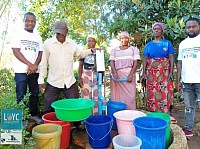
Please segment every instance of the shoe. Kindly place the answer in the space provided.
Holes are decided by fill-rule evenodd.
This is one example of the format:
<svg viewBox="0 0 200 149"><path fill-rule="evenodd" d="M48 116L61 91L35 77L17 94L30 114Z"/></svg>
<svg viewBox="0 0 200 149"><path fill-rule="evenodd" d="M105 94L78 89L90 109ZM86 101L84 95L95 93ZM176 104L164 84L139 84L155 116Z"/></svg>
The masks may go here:
<svg viewBox="0 0 200 149"><path fill-rule="evenodd" d="M186 137L187 136L190 137L188 136L193 136L193 132L191 131L189 131L185 128L182 129Z"/></svg>
<svg viewBox="0 0 200 149"><path fill-rule="evenodd" d="M177 124L177 121L174 117L170 116L171 124Z"/></svg>
<svg viewBox="0 0 200 149"><path fill-rule="evenodd" d="M32 120L36 122L36 124L43 124L44 122L40 117L36 116L30 116L29 120L32 121Z"/></svg>

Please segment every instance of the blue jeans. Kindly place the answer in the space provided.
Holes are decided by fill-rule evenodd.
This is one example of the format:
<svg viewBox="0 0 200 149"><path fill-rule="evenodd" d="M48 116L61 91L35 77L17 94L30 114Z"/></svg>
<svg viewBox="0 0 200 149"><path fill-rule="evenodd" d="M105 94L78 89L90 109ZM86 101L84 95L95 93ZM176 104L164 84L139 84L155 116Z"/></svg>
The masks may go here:
<svg viewBox="0 0 200 149"><path fill-rule="evenodd" d="M16 92L17 97L17 101L18 103L23 100L25 95L26 95L27 91L27 86L28 88L30 93L29 102L29 107L30 113L33 117L34 116L38 114L38 103L39 87L37 79L38 81L39 74L37 73L29 75L28 75L25 73L15 73Z"/></svg>
<svg viewBox="0 0 200 149"><path fill-rule="evenodd" d="M183 93L185 108L185 127L188 131L192 131L192 129L194 125L195 112L196 106L196 100L199 99L200 99L200 83L183 83L182 86L183 84L182 90L183 88Z"/></svg>

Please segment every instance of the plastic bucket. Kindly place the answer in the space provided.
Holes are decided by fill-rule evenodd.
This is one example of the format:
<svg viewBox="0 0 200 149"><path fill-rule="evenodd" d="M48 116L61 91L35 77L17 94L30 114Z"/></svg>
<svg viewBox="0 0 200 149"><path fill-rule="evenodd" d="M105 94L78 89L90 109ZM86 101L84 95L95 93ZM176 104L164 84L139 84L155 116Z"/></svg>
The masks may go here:
<svg viewBox="0 0 200 149"><path fill-rule="evenodd" d="M145 116L147 115L143 113L144 112L133 110L121 110L123 111L119 111L115 113L114 112L114 117L115 117L117 122L118 134L130 134L135 135L135 128L133 124L133 120L138 117Z"/></svg>
<svg viewBox="0 0 200 149"><path fill-rule="evenodd" d="M97 149L102 148L106 148L110 145L112 137L111 135L111 131L113 123L112 117L107 115L93 115L95 116L91 116L85 120L87 135L88 133L89 143L93 149Z"/></svg>
<svg viewBox="0 0 200 149"><path fill-rule="evenodd" d="M142 143L141 139L133 135L129 134L120 134L122 135L118 135L113 138L113 141L114 149L140 149L140 147L142 144Z"/></svg>
<svg viewBox="0 0 200 149"><path fill-rule="evenodd" d="M158 112L150 112L146 114L148 115L146 116L149 116L158 117L163 119L167 121L166 137L166 147L167 149L170 145L170 136L171 138L170 133L170 122L171 124L170 115L169 114Z"/></svg>
<svg viewBox="0 0 200 149"><path fill-rule="evenodd" d="M62 126L62 132L61 136L60 149L64 149L68 148L70 139L70 123L65 121L60 121L56 116L55 112L52 112L48 113L42 116L42 118L44 121L44 123L51 123L58 124Z"/></svg>
<svg viewBox="0 0 200 149"><path fill-rule="evenodd" d="M116 119L113 115L114 113L119 111L127 109L126 108L126 104L121 102L109 101L107 103L107 115L111 116L113 119L113 125L112 129L115 130L117 129Z"/></svg>
<svg viewBox="0 0 200 149"><path fill-rule="evenodd" d="M142 144L141 149L165 149L166 145L165 144L166 130L167 126L167 122L164 120L160 118L155 117L151 117L145 116L147 117L140 117L133 120L133 124L135 125L136 132L136 136L140 138L142 140Z"/></svg>
<svg viewBox="0 0 200 149"><path fill-rule="evenodd" d="M40 124L42 125L35 126L32 130L32 136L35 142L36 142L36 147L34 148L39 149L60 149L60 140L62 131L62 127L58 124Z"/></svg>

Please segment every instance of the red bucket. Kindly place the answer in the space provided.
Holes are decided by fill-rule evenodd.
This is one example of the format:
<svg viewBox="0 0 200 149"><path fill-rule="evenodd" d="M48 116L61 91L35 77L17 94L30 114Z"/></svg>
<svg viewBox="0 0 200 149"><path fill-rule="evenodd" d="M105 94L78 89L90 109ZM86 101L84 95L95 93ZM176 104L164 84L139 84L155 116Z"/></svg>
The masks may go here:
<svg viewBox="0 0 200 149"><path fill-rule="evenodd" d="M52 112L48 113L42 116L42 118L44 121L44 123L49 123L58 124L62 126L62 132L61 136L60 149L64 149L68 148L70 139L70 123L68 122L59 120L56 116L55 112Z"/></svg>

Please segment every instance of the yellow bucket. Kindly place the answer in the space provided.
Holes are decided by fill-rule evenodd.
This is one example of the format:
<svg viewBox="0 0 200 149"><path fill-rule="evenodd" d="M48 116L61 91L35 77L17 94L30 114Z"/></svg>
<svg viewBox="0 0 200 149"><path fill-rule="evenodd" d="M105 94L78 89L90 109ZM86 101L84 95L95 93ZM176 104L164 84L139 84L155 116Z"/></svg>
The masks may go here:
<svg viewBox="0 0 200 149"><path fill-rule="evenodd" d="M49 124L42 124L37 126L32 129L32 137L33 137L36 144L36 149L60 149L60 140L62 131L62 127L58 124L53 124L47 123Z"/></svg>

